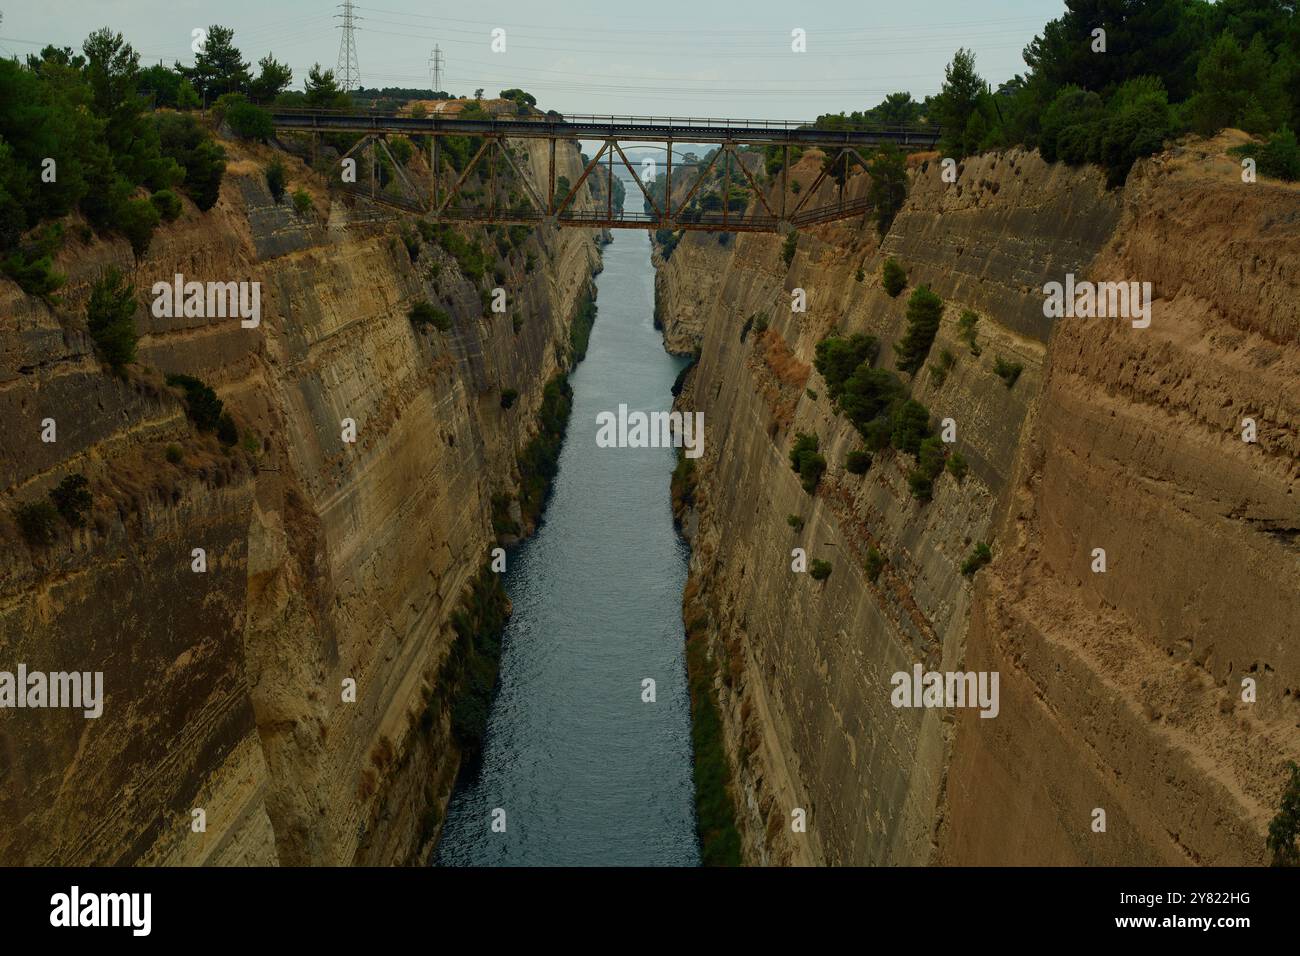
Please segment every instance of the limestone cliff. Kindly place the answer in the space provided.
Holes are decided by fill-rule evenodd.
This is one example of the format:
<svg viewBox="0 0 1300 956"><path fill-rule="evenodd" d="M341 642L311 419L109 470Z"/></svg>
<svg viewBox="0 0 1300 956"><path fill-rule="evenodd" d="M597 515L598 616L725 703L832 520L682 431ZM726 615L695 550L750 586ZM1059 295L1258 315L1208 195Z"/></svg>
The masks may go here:
<svg viewBox="0 0 1300 956"><path fill-rule="evenodd" d="M312 193L315 208L303 216L271 200L263 175L272 150L225 144L232 157L217 206L204 214L188 205L181 219L159 231L145 260L135 264L125 241L73 241L57 263L69 279L53 307L0 281L0 411L5 435L0 454L0 668L103 671L106 700L98 720L65 710L0 711L0 862L7 864L212 863L350 864L416 861L428 853L459 761L435 678L452 642L450 617L494 546L493 498L514 491L517 452L533 434L544 383L569 364L569 326L599 259L591 232L540 229L491 267L485 283L509 289L507 314L486 311L480 288L437 241L402 242L403 221L394 212L330 195L301 162L285 157L291 183ZM127 271L145 301L157 280L259 281L262 292L261 326L244 329L237 319L156 318L141 304L137 365L115 377L96 359L82 319L91 286L109 264ZM86 474L95 499L91 521L45 547L28 547L11 515L73 472ZM211 385L235 417L242 441L230 448L196 432L165 373L188 373ZM414 326L407 312L420 299L436 303L451 316L447 332ZM544 141L519 142L536 182L545 168ZM560 170L576 182L581 166L575 144L560 149ZM42 419L57 422L57 442L41 442ZM190 569L194 548L206 549L206 573ZM356 443L342 441L345 418L356 422ZM207 817L204 833L191 827L196 808ZM355 680L355 702L344 701L343 684Z"/></svg>
<svg viewBox="0 0 1300 956"><path fill-rule="evenodd" d="M832 224L801 235L788 268L777 236L740 235L727 247L708 234L688 234L658 270L659 311L670 348L702 351L679 402L706 415L706 453L698 465L686 621L704 623L721 666L718 684L745 855L749 863L1260 863L1289 757L1300 755L1300 660L1287 632L1298 611L1297 490L1299 190L1270 181L1244 185L1223 141L1185 146L1138 165L1123 190L1107 191L1097 171L1044 164L1036 154L1014 151L968 159L949 185L934 158L914 157L907 203L881 241L869 223ZM901 455L880 454L865 476L848 473L844 459L863 439L831 406L813 362L816 343L830 333L871 332L884 345L877 365L890 369L910 288L926 282L945 302L932 361L946 348L957 360L945 374L918 373L911 390L937 419L952 418L969 475L941 475L928 505L912 500ZM1156 296L1149 330L1115 319L1044 319L1042 286L1073 271L1079 278L1151 280ZM1000 672L1000 715L984 720L976 710L894 708L890 676L920 663L928 669ZM829 468L811 497L787 461L795 432L817 433ZM882 261L890 255L906 266L909 289L894 300L879 287ZM824 583L790 570L794 547L833 566ZM994 562L971 581L959 570L976 542L991 542ZM1010 388L992 369L999 357L1024 369ZM979 315L973 350L956 322L967 309ZM1241 418L1258 421L1258 443L1241 441ZM1242 676L1258 681L1258 702L1242 702ZM873 581L865 567L872 548L886 561ZM807 834L791 832L795 807L808 812ZM807 313L791 312L793 288L807 291ZM817 174L813 156L795 170L806 186ZM1093 548L1107 550L1107 572L1092 573ZM1092 831L1094 808L1107 810L1106 833Z"/></svg>

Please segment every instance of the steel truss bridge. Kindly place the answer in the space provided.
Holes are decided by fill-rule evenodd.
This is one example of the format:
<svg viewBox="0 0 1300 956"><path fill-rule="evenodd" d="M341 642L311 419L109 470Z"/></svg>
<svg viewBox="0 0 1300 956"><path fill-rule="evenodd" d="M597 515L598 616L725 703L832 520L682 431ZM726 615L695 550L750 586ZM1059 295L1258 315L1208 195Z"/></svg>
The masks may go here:
<svg viewBox="0 0 1300 956"><path fill-rule="evenodd" d="M360 137L343 158L370 150L370 190L359 184L350 191L381 203L431 217L434 221L613 228L779 232L864 214L871 208L866 199L846 200L843 194L850 164L868 165L861 151L891 144L908 151L934 148L942 133L937 127L822 130L804 122L786 121L546 114L535 118L462 118L433 115L420 118L389 114L283 110L273 112L273 126L279 132L312 134L348 134ZM420 188L393 157L386 140L392 135L429 137L431 187ZM689 190L679 201L672 200L673 143L718 144L709 162L698 164L699 172ZM771 200L744 165L737 147L775 147L784 151L778 198ZM541 196L517 165L505 141L542 138L550 143L546 194ZM599 141L602 146L585 165L581 177L561 195L556 192L556 142ZM624 144L666 144L663 196L656 200L624 152ZM828 159L814 183L799 197L786 188L792 147L821 149ZM651 213L629 212L613 208L615 159L643 192ZM705 211L686 208L721 158L723 187L721 209ZM503 158L524 188L527 201L504 209L497 196L497 158ZM459 174L445 162L445 137L473 137L479 140L477 151ZM452 205L464 198L469 175L486 160L490 182L486 206ZM606 177L604 210L575 210L574 199L592 174ZM753 212L735 212L730 203L733 170L745 180L762 207ZM378 191L375 170L382 152L409 195L398 197ZM816 203L817 191L829 174L839 187L832 202Z"/></svg>

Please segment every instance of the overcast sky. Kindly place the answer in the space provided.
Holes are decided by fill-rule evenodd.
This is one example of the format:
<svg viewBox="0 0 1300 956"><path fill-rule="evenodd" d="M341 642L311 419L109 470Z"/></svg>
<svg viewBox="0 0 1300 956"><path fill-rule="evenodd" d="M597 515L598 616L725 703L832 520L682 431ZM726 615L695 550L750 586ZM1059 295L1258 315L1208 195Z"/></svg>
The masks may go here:
<svg viewBox="0 0 1300 956"><path fill-rule="evenodd" d="M357 52L363 85L429 87L429 55L436 43L444 53L444 88L466 96L481 86L490 95L517 85L535 94L542 108L579 112L807 119L821 113L868 108L892 90L909 90L918 98L938 91L944 67L959 45L975 50L979 72L994 85L1025 69L1020 52L1045 23L1064 11L1061 0L916 0L906 3L871 0L744 0L669 0L652 4L591 2L587 0L488 0L478 3L417 3L410 0L373 0L378 5L358 4ZM268 51L293 66L296 89L313 61L334 68L339 54L338 4L319 0L26 0L20 4L0 0L0 53L24 55L50 42L78 47L90 31L105 24L121 31L142 55L142 63L192 63L191 30L216 23L232 27L245 58L254 62ZM806 30L806 53L791 52L791 30ZM506 52L491 52L492 28L505 29Z"/></svg>

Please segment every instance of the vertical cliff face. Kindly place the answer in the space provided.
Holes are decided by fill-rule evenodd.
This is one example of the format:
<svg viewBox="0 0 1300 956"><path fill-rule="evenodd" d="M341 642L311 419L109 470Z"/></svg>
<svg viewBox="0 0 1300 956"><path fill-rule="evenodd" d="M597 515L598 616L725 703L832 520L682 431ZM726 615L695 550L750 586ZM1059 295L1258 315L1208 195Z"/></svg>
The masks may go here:
<svg viewBox="0 0 1300 956"><path fill-rule="evenodd" d="M70 278L54 308L0 283L0 412L7 424L0 465L4 491L0 669L103 671L104 716L89 721L71 710L0 711L1 860L7 863L388 863L416 859L428 850L458 763L437 673L452 644L450 617L494 545L492 500L515 490L517 452L533 434L544 383L569 364L569 326L598 259L590 232L541 230L499 262L510 306L504 315L485 311L477 286L437 242L420 241L412 254L398 237L400 222L386 211L332 201L296 161L289 174L315 194L316 209L302 218L270 199L261 173L271 154L228 146L234 154L217 207L160 229L144 262L133 265L125 242L73 246L58 264ZM116 378L97 362L81 319L92 283L110 263L129 273L146 303L157 280L259 281L263 298L260 327L242 328L238 319L160 318L141 310L137 367ZM84 529L63 529L48 548L25 545L11 516L18 503L39 498L71 472L86 474L94 494L93 518ZM240 425L241 443L228 448L195 431L164 373L193 374L214 388ZM452 319L448 332L414 327L407 310L423 299L442 304ZM580 168L576 146L562 149L560 171L576 181ZM521 142L534 177L547 159ZM41 421L57 421L57 442L41 442ZM206 573L191 570L194 548L206 549ZM194 809L204 810L206 831L190 826ZM356 443L342 440L348 419L355 423Z"/></svg>
<svg viewBox="0 0 1300 956"><path fill-rule="evenodd" d="M738 236L729 248L707 234L688 234L659 270L660 313L670 347L702 350L680 402L705 414L707 443L687 528L694 546L685 617L706 624L721 676L718 683L746 858L757 863L1259 862L1285 756L1298 754L1297 664L1281 638L1295 600L1295 314L1272 311L1294 301L1295 189L1241 183L1213 143L1203 156L1186 149L1139 167L1123 191L1106 192L1101 176L1016 151L966 160L954 185L942 182L935 162L915 162L907 203L881 242L868 224L837 224L803 234L787 269L778 237ZM911 394L957 430L954 446L971 466L963 481L942 474L927 505L908 494L909 457L880 453L865 476L848 473L844 459L863 439L830 404L813 360L816 343L830 333L870 332L883 343L877 366L892 369L910 288L926 282L945 302L931 363L946 349L956 358L946 375L917 374ZM1053 321L1043 317L1043 283L1086 278L1152 280L1157 294L1149 330L1111 319ZM890 677L919 663L928 670L1000 672L1000 714L991 720L970 709L893 707ZM829 468L811 497L787 459L796 432L817 434ZM909 289L893 300L879 287L880 264L890 255L907 268ZM978 541L991 542L995 561L971 582L959 569ZM792 548L832 564L825 582L791 570ZM978 314L976 357L956 325L965 310ZM1253 412L1260 442L1242 444L1237 420ZM998 358L1024 368L1010 388L993 371ZM1242 675L1259 679L1259 703L1240 703ZM1233 571L1205 559L1231 540ZM1090 572L1092 547L1108 549L1107 573ZM1092 809L1108 809L1108 833L1092 833ZM808 833L791 832L796 807L808 813ZM886 561L873 581L866 566L872 548ZM791 312L793 289L807 292L807 313ZM795 173L806 185L817 173L811 157Z"/></svg>

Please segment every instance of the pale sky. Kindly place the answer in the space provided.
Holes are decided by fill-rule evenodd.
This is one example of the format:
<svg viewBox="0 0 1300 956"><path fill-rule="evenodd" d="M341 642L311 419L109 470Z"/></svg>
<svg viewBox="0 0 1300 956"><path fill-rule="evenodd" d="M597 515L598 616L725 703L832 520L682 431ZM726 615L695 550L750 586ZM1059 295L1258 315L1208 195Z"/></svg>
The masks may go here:
<svg viewBox="0 0 1300 956"><path fill-rule="evenodd" d="M444 53L444 89L466 96L481 86L490 97L506 86L532 91L541 108L577 113L810 119L820 113L868 108L894 90L910 90L918 99L938 91L945 66L960 45L975 50L979 73L994 85L1025 69L1020 52L1045 23L1064 12L1062 0L915 0L909 3L875 0L741 0L626 2L491 0L475 4L419 3L408 0L374 0L375 6L358 2L356 46L364 86L430 87L429 56L436 43ZM50 42L78 47L90 31L106 24L122 32L142 56L142 63L192 63L191 30L216 23L236 29L235 43L251 63L269 51L292 66L297 89L313 61L333 69L340 55L339 4L323 0L26 0L20 4L0 0L0 55L25 55ZM791 30L806 30L807 52L791 52ZM490 32L505 29L506 52L492 53Z"/></svg>

